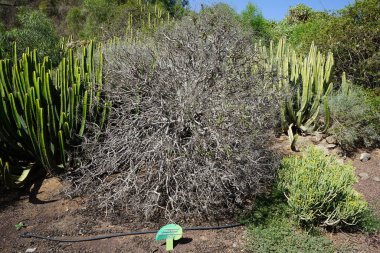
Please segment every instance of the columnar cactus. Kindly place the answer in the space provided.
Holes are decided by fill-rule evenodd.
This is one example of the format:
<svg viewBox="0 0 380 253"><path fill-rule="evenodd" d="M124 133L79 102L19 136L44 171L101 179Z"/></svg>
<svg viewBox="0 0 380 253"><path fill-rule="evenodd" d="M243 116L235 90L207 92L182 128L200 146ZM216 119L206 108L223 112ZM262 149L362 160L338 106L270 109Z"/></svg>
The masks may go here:
<svg viewBox="0 0 380 253"><path fill-rule="evenodd" d="M292 128L300 132L305 132L315 127L320 110L320 106L323 104L327 113L325 115L325 125L328 126L329 118L327 98L332 90L333 85L330 81L331 70L334 62L332 53L328 53L327 57L318 52L316 47L312 44L308 55L304 57L298 56L294 49L287 45L285 39L281 39L278 44L276 54L273 53L273 42L270 46L269 55L264 46L259 45L258 49L262 56L263 62L262 66L266 72L274 72L278 80L274 88L285 91L289 94L295 93L287 98L282 106L282 120L283 130L287 131L292 123Z"/></svg>
<svg viewBox="0 0 380 253"><path fill-rule="evenodd" d="M102 87L102 55L99 50L96 58L94 55L95 47L92 41L89 46L82 49L80 60L76 57L71 49L67 51L67 57L62 59L57 69L53 69L50 61L46 56L42 61L38 61L36 50L30 51L28 48L19 61L15 53L13 61L8 59L0 60L0 153L1 159L0 164L0 173L4 182L21 182L26 178L25 172L30 170L30 165L21 170L13 166L16 162L23 161L34 163L40 168L50 173L66 167L67 158L65 154L65 146L76 136L82 136L85 129L86 120L99 118L104 121L103 113L98 110L107 110L107 104L102 104L100 100L100 94Z"/></svg>
<svg viewBox="0 0 380 253"><path fill-rule="evenodd" d="M156 29L161 26L165 23L169 23L173 18L165 9L161 4L155 3L154 7L148 3L144 3L139 0L136 3L140 9L139 13L133 15L132 11L128 15L128 23L126 31L126 37L128 42L134 39L137 33L134 29L134 25L139 25L139 29L143 30L147 30L151 31Z"/></svg>

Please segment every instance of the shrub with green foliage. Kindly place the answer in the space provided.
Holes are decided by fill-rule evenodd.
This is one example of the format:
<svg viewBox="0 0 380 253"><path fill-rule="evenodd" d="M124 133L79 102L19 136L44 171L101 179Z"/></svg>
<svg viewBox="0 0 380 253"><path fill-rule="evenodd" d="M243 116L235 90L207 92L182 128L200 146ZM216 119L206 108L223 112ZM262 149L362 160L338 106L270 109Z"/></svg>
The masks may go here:
<svg viewBox="0 0 380 253"><path fill-rule="evenodd" d="M353 187L357 179L352 165L342 165L332 156L326 156L324 152L314 147L308 147L302 154L302 156L291 156L283 159L282 163L282 167L279 172L278 183L280 190L284 192L291 210L295 217L301 224L310 225L319 225L335 227L340 227L356 225L360 222L364 214L368 209L366 201L363 198Z"/></svg>
<svg viewBox="0 0 380 253"><path fill-rule="evenodd" d="M248 4L241 14L241 19L243 24L246 28L251 29L253 30L255 34L254 39L258 41L258 40L262 40L266 42L269 42L271 38L270 37L270 25L268 21L264 18L261 12L256 5L252 4L253 3L248 3Z"/></svg>
<svg viewBox="0 0 380 253"><path fill-rule="evenodd" d="M8 57L12 57L12 42L17 42L17 54L19 58L26 48L38 49L38 57L41 61L44 56L49 56L54 65L57 65L60 59L60 40L56 33L55 28L51 20L43 13L41 11L24 8L20 8L17 16L20 23L18 27L6 32L7 45L6 49Z"/></svg>
<svg viewBox="0 0 380 253"><path fill-rule="evenodd" d="M123 37L132 33L136 33L137 30L152 31L173 17L168 10L169 7L160 1L150 1L134 0L128 1L106 0L85 0L82 4L71 9L68 13L66 19L68 24L69 32L73 35L75 39L81 38L87 39L91 39L95 38L101 40L106 40L115 37ZM170 8L175 8L173 4Z"/></svg>
<svg viewBox="0 0 380 253"><path fill-rule="evenodd" d="M338 248L321 233L323 233L320 228L312 226L302 227L297 220L293 213L294 208L289 205L286 197L276 184L275 184L270 195L256 199L253 211L248 215L241 218L240 222L248 227L248 249L258 253L284 252L318 252L322 253L327 252L342 252L349 245L344 245ZM362 217L356 228L369 233L377 233L380 229L380 221L376 218L370 209L362 213Z"/></svg>
<svg viewBox="0 0 380 253"><path fill-rule="evenodd" d="M375 210L368 210L368 211L364 213L364 216L360 223L361 224L359 224L363 231L370 233L379 233L380 231L380 218L379 216L375 214Z"/></svg>
<svg viewBox="0 0 380 253"><path fill-rule="evenodd" d="M115 0L107 1L109 0L84 0L80 6L74 7L68 12L66 20L67 20L69 30L72 35L76 38L88 38L92 39L101 36L103 32L107 29L109 22L117 6L117 1Z"/></svg>
<svg viewBox="0 0 380 253"><path fill-rule="evenodd" d="M1 59L5 56L6 44L6 31L4 26L0 21L0 59Z"/></svg>
<svg viewBox="0 0 380 253"><path fill-rule="evenodd" d="M289 41L299 53L307 53L311 44L315 41L321 41L328 38L325 37L330 35L324 31L329 26L329 22L331 22L332 17L326 13L322 12L313 12L311 16L307 22L300 23L292 25L290 29L287 34L288 39ZM318 47L325 53L329 52L324 46L320 46L318 42ZM314 37L318 34L318 38Z"/></svg>
<svg viewBox="0 0 380 253"><path fill-rule="evenodd" d="M356 0L354 4L348 6L340 11L340 15L331 22L326 31L329 36L323 37L328 40L317 41L316 43L327 50L331 50L336 57L336 70L337 75L345 71L355 84L362 85L368 87L380 87L380 23L380 2L377 0ZM320 34L324 32L322 30Z"/></svg>
<svg viewBox="0 0 380 253"><path fill-rule="evenodd" d="M296 6L289 9L289 13L287 17L276 25L272 32L273 36L279 38L283 36L287 36L294 47L301 52L306 53L310 44L314 41L315 45L321 50L326 53L330 51L335 55L335 66L334 73L337 81L340 79L341 73L345 71L355 84L368 87L380 87L380 73L379 69L380 61L380 2L377 0L356 0L354 3L333 14L326 12L319 12L312 10L308 7Z"/></svg>
<svg viewBox="0 0 380 253"><path fill-rule="evenodd" d="M83 15L80 7L72 7L68 12L66 18L68 32L71 33L74 38L79 38L84 36L83 31L83 24L85 23L86 17Z"/></svg>
<svg viewBox="0 0 380 253"><path fill-rule="evenodd" d="M319 12L314 10L308 6L302 4L298 4L298 5L290 7L287 14L284 19L277 23L272 26L271 32L272 38L276 40L286 37L291 44L296 49L301 53L307 53L311 44L315 40L321 38L315 38L316 33L319 36L324 36L320 29L325 29L323 21L331 16L325 12Z"/></svg>
<svg viewBox="0 0 380 253"><path fill-rule="evenodd" d="M330 109L330 114L332 119L332 123L330 127L327 131L328 134L335 136L338 142L343 149L350 151L354 150L355 148L364 147L370 148L379 147L380 143L380 96L376 95L371 91L358 86L350 86L349 90L344 90L344 85L340 90L335 92L329 99ZM349 107L349 112L347 111Z"/></svg>
<svg viewBox="0 0 380 253"><path fill-rule="evenodd" d="M303 4L299 4L289 8L287 16L285 18L288 24L296 24L303 23L309 20L313 12L312 8Z"/></svg>
<svg viewBox="0 0 380 253"><path fill-rule="evenodd" d="M185 14L186 8L187 7L189 6L189 0L148 0L148 2L157 3L162 3L165 7L170 13L171 15L177 18L181 17Z"/></svg>
<svg viewBox="0 0 380 253"><path fill-rule="evenodd" d="M40 0L38 7L39 10L49 16L52 16L57 14L57 0Z"/></svg>

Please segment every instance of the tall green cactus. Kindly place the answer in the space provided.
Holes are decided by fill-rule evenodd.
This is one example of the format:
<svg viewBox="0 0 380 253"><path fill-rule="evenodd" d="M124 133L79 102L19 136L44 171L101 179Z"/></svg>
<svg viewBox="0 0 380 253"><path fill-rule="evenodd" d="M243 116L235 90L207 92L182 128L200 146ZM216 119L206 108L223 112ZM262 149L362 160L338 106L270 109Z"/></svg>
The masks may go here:
<svg viewBox="0 0 380 253"><path fill-rule="evenodd" d="M25 179L31 168L21 169L15 165L22 161L28 163L35 163L37 167L51 174L67 166L67 160L65 149L70 142L77 136L82 137L87 119L96 120L105 120L105 115L107 108L107 104L102 104L100 100L100 94L102 87L102 53L98 50L97 58L94 55L95 47L92 41L89 46L82 49L80 60L72 50L68 50L66 57L62 59L57 69L53 69L50 61L46 56L41 62L37 58L36 50L30 52L28 48L19 61L15 55L13 61L6 59L0 61L0 158L0 175L5 183L10 187L17 180L20 184ZM98 123L103 126L103 121Z"/></svg>
<svg viewBox="0 0 380 253"><path fill-rule="evenodd" d="M342 77L341 86L341 90L344 95L349 95L351 90L351 84L348 80L347 82L346 74L347 73L343 72Z"/></svg>
<svg viewBox="0 0 380 253"><path fill-rule="evenodd" d="M162 4L156 3L154 5L137 0L135 3L140 9L138 13L130 11L128 14L128 23L125 36L127 42L134 41L138 32L150 32L155 30L164 24L169 23L174 19L169 12L165 10L164 6Z"/></svg>
<svg viewBox="0 0 380 253"><path fill-rule="evenodd" d="M330 81L331 70L334 62L332 53L328 53L327 57L318 52L316 47L312 44L308 55L304 57L299 56L291 46L287 45L285 39L281 39L278 44L276 56L273 52L273 42L270 46L269 54L266 53L265 46L258 45L258 51L262 56L261 68L264 68L266 72L274 72L278 80L274 88L278 90L282 90L291 95L287 97L281 107L282 121L283 131L288 131L290 124L295 131L305 132L316 127L316 122L320 112L320 107L323 103L326 112L325 117L325 128L329 123L328 103L327 99L332 89L333 85ZM271 78L271 75L265 75L265 78Z"/></svg>

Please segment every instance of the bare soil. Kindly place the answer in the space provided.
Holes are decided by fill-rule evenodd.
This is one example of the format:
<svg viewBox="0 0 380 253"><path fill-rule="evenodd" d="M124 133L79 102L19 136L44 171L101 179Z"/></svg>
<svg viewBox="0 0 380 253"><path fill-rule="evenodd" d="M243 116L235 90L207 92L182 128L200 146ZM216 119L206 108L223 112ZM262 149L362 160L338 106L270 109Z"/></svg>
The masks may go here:
<svg viewBox="0 0 380 253"><path fill-rule="evenodd" d="M43 181L41 187L37 185L29 194L7 193L0 196L0 252L24 252L28 249L37 249L33 252L158 252L166 252L164 243L154 241L155 234L121 237L95 241L75 243L60 243L31 238L21 238L20 235L27 232L43 236L73 238L81 238L118 232L158 230L160 225L151 223L136 223L131 220L121 220L111 216L106 217L101 213L97 213L86 208L88 199L84 198L67 199L64 195L65 183L56 178L50 178ZM190 231L184 233L184 238L175 245L174 252L245 252L246 234L245 226L223 230L203 231ZM380 183L372 179L380 176L380 148L371 152L371 160L364 162L359 161L360 151L343 162L352 162L356 169L357 174L364 172L369 174L368 180L359 180L355 187L365 196L378 217L380 217ZM326 233L325 236L330 239L337 245L342 246L344 252L357 252L380 253L380 234L350 233L339 232L337 233ZM282 137L277 139L275 148L281 150L285 153L290 153L286 138ZM15 225L22 222L27 226L17 231ZM310 139L301 141L299 143L310 143Z"/></svg>
<svg viewBox="0 0 380 253"><path fill-rule="evenodd" d="M56 178L49 178L44 181L36 197L22 196L15 194L0 197L0 252L24 252L28 249L36 248L36 252L134 252L138 253L149 252L166 252L164 242L155 242L155 234L122 237L95 241L75 243L59 243L36 239L20 238L21 233L29 232L43 236L73 238L81 238L118 232L143 231L159 229L158 225L149 223L143 224L126 221L121 225L114 224L114 219L91 213L86 208L86 200L81 198L71 199L66 199L63 195L64 184ZM238 227L224 230L210 231L193 231L185 232L184 237L175 246L174 252L244 252L245 227ZM18 230L14 226L22 221L27 227Z"/></svg>
<svg viewBox="0 0 380 253"><path fill-rule="evenodd" d="M380 218L380 183L374 180L375 176L380 178L380 149L376 149L371 152L371 158L369 161L365 162L360 161L360 153L365 152L365 149L358 152L352 157L347 159L345 162L349 162L353 164L356 169L356 174L365 173L369 175L369 179L359 179L359 182L354 186L358 191L364 195L375 215ZM345 252L365 252L372 253L380 252L380 234L348 233L333 233L325 235L330 239L335 242L336 245L343 246L346 248Z"/></svg>

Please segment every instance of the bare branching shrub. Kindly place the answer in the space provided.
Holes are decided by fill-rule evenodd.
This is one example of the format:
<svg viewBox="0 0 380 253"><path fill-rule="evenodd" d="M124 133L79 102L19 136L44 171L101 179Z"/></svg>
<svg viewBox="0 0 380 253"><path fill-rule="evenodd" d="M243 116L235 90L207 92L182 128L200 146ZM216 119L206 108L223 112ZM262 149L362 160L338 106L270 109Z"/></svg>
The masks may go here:
<svg viewBox="0 0 380 253"><path fill-rule="evenodd" d="M188 17L173 25L157 32L152 39L130 44L125 43L108 45L105 50L106 67L105 84L113 103L112 113L105 131L99 139L89 137L82 146L81 163L75 183L78 191L92 192L97 198L97 205L108 210L125 208L125 213L150 219L163 218L173 220L197 218L206 219L229 217L244 207L249 207L257 195L266 192L275 174L275 168L278 160L268 148L268 137L277 121L277 107L275 95L264 89L262 76L252 74L251 70L256 58L249 35L245 34L234 17L221 8L206 9L198 16Z"/></svg>

